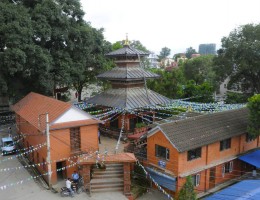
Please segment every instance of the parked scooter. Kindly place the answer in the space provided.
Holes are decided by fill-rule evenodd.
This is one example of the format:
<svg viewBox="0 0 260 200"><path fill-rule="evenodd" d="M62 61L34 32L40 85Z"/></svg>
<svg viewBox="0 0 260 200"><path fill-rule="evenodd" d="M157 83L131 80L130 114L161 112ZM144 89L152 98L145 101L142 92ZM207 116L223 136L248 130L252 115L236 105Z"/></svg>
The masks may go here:
<svg viewBox="0 0 260 200"><path fill-rule="evenodd" d="M82 193L84 189L83 179L84 178L80 177L77 183L76 183L72 181L72 186L71 184L72 190L74 191L74 195L75 193L79 194ZM68 187L62 187L61 190L60 195L63 197L70 196L70 191L66 188Z"/></svg>

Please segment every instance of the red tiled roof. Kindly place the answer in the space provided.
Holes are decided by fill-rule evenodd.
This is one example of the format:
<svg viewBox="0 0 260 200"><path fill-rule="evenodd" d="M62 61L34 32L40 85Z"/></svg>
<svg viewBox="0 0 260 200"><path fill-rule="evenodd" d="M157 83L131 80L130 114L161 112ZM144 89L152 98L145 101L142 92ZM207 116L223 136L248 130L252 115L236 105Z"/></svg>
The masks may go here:
<svg viewBox="0 0 260 200"><path fill-rule="evenodd" d="M117 154L109 155L105 156L104 161L106 163L119 163L132 162L130 163L136 162L136 159L133 153L121 153ZM96 155L90 158L86 158L89 156L87 154L86 157L82 157L78 159L80 165L81 164L92 164L96 163ZM101 154L101 160L102 158L103 154L102 156ZM95 154L94 152L93 154Z"/></svg>
<svg viewBox="0 0 260 200"><path fill-rule="evenodd" d="M49 121L50 123L66 111L72 107L72 105L68 103L57 100L53 98L32 92L31 92L12 107L15 113L19 115L35 127L40 130L44 130L45 128L45 115L41 114L49 113ZM38 118L40 114L40 119L39 121ZM40 125L39 126L39 122L40 120Z"/></svg>

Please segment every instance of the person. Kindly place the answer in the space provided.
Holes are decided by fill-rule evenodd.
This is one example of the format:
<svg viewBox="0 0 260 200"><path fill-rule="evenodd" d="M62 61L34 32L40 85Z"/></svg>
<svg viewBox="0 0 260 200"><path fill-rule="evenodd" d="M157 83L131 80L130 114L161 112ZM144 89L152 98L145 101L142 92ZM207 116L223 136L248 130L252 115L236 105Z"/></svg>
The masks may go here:
<svg viewBox="0 0 260 200"><path fill-rule="evenodd" d="M75 170L72 175L72 178L73 182L78 183L79 177L79 175Z"/></svg>
<svg viewBox="0 0 260 200"><path fill-rule="evenodd" d="M100 133L99 129L98 131L98 136L99 144L101 144Z"/></svg>
<svg viewBox="0 0 260 200"><path fill-rule="evenodd" d="M8 127L8 133L11 134L12 132L12 128L10 127Z"/></svg>
<svg viewBox="0 0 260 200"><path fill-rule="evenodd" d="M66 186L70 193L70 197L71 195L73 198L74 193L71 187L71 183L72 184L70 179L69 177L66 181Z"/></svg>

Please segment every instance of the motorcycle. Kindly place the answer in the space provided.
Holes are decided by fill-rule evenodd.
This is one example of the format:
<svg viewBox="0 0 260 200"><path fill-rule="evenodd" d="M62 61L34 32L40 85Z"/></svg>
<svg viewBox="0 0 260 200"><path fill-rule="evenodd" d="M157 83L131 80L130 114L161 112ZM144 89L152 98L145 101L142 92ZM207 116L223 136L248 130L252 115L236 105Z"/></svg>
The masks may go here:
<svg viewBox="0 0 260 200"><path fill-rule="evenodd" d="M71 187L74 193L75 195L75 193L79 194L83 192L84 190L83 178L81 176L78 181L79 182L76 182L72 181L72 183ZM67 187L62 187L60 193L60 194L62 197L71 196L70 193L70 192Z"/></svg>

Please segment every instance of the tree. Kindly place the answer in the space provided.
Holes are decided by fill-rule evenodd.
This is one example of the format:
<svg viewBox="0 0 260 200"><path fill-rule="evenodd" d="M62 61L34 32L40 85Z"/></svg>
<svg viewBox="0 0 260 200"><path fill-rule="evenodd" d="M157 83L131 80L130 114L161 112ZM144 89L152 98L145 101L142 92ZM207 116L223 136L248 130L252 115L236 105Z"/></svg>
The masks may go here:
<svg viewBox="0 0 260 200"><path fill-rule="evenodd" d="M228 37L222 37L222 48L217 52L218 56L214 60L215 66L215 70L218 75L220 81L224 81L228 77L230 77L229 88L237 84L241 85L241 90L253 93L260 93L260 55L259 53L260 49L260 24L248 24L239 27L235 29L230 33Z"/></svg>
<svg viewBox="0 0 260 200"><path fill-rule="evenodd" d="M186 182L181 189L178 195L178 200L196 200L197 198L196 199L196 194L194 190L194 187L192 182L192 178L189 176L186 178Z"/></svg>
<svg viewBox="0 0 260 200"><path fill-rule="evenodd" d="M103 67L108 68L112 63L106 61L103 54L111 49L111 44L104 40L103 35L103 29L97 30L88 23L83 20L84 15L79 0L30 0L12 1L5 0L0 3L0 21L0 72L1 93L7 93L11 96L15 96L19 98L31 91L49 95L58 87L73 87L81 94L82 89L92 81L97 73L101 71Z"/></svg>
<svg viewBox="0 0 260 200"><path fill-rule="evenodd" d="M34 32L32 20L29 13L29 10L24 7L21 3L14 4L13 2L6 1L6 3L0 2L0 16L1 20L0 31L0 77L2 85L1 93L7 94L10 97L20 98L30 91L36 91L36 90L44 92L49 89L49 82L45 80L49 78L48 73L50 65L51 59L46 50L38 47L34 42Z"/></svg>
<svg viewBox="0 0 260 200"><path fill-rule="evenodd" d="M163 47L161 50L160 55L159 53L159 57L158 55L160 61L166 58L170 55L171 51L172 50L167 47Z"/></svg>
<svg viewBox="0 0 260 200"><path fill-rule="evenodd" d="M215 80L215 73L213 70L213 57L215 56L209 55L207 56L202 56L191 59L186 61L183 65L184 75L187 81L188 80L194 80L195 82L195 84L201 84L205 81L209 82L215 89L217 86Z"/></svg>
<svg viewBox="0 0 260 200"><path fill-rule="evenodd" d="M245 103L247 102L249 97L248 96L247 94L239 93L235 92L227 91L225 101L226 104L230 104Z"/></svg>
<svg viewBox="0 0 260 200"><path fill-rule="evenodd" d="M177 69L174 69L170 72L165 71L160 69L152 69L151 71L155 73L160 75L160 78L152 80L148 80L147 83L147 84L150 89L155 91L169 98L178 98L182 97L182 86L184 83L184 78L181 70Z"/></svg>
<svg viewBox="0 0 260 200"><path fill-rule="evenodd" d="M194 84L196 83L192 80L191 80L185 85L184 86L183 93L183 97L186 98L192 98L192 101L196 102L207 103L212 102L214 101L213 96L214 89L213 89L212 85L207 82L204 82L200 85Z"/></svg>
<svg viewBox="0 0 260 200"><path fill-rule="evenodd" d="M253 139L257 138L260 134L260 99L260 94L256 94L258 95L255 95L250 98L249 97L249 101L247 105L247 106L249 110L249 122L247 130L249 134Z"/></svg>
<svg viewBox="0 0 260 200"><path fill-rule="evenodd" d="M197 54L196 50L191 47L190 47L186 49L186 54L185 52L186 58L190 59L192 55L193 54Z"/></svg>

